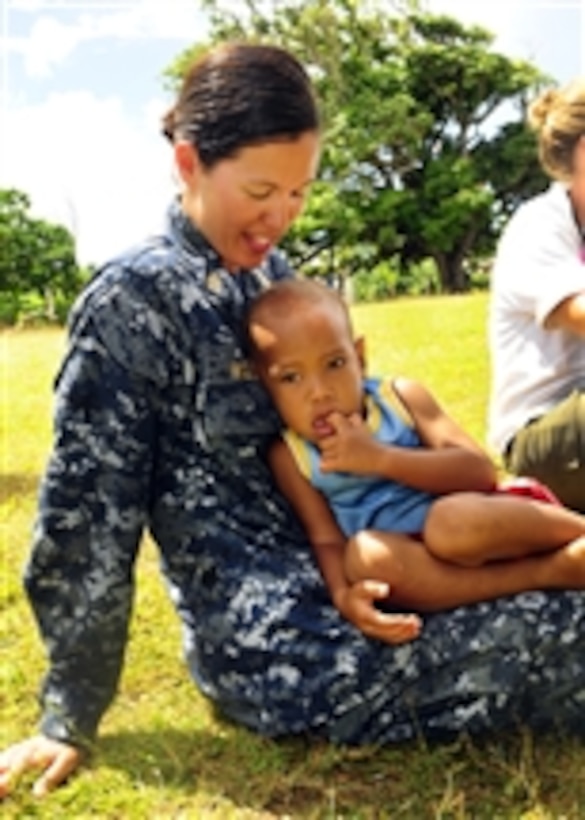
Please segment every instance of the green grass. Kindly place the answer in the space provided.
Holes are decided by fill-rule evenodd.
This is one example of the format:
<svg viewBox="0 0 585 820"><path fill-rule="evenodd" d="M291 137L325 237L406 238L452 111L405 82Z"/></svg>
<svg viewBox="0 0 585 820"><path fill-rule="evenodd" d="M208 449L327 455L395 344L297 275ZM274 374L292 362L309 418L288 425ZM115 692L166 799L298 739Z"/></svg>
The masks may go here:
<svg viewBox="0 0 585 820"><path fill-rule="evenodd" d="M127 661L118 698L102 723L101 741L93 762L46 801L38 802L30 796L31 776L0 807L2 818L109 818L113 819L226 818L349 818L356 820L379 818L468 818L542 820L583 817L585 802L585 756L579 742L555 737L534 738L525 731L431 747L421 742L393 748L344 749L302 740L272 742L220 720L194 687L181 661L179 625L160 581L155 548L146 542L138 565L138 590ZM27 554L38 480L50 445L51 384L63 347L63 333L52 328L2 332L0 339L2 353L0 439L2 497L0 511L2 570L0 586L0 743L3 747L31 733L37 720L36 689L44 667L43 652L21 588L21 569ZM486 296L480 295L403 300L353 309L356 328L367 337L371 373L404 374L421 379L436 393L445 407L480 440L484 438L488 369L485 341Z"/></svg>

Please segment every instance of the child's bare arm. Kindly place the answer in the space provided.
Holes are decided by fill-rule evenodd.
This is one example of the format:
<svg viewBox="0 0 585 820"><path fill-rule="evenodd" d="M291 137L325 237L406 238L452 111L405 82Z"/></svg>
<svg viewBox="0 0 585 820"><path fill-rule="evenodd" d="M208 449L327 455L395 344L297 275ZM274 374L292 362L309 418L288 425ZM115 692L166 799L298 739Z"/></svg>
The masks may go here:
<svg viewBox="0 0 585 820"><path fill-rule="evenodd" d="M274 443L269 452L269 463L279 488L288 500L302 523L315 552L321 570L333 600L337 591L347 585L343 569L343 559L346 543L346 538L338 526L326 500L301 473L286 443L280 440Z"/></svg>
<svg viewBox="0 0 585 820"><path fill-rule="evenodd" d="M364 420L358 416L347 418L338 413L331 414L330 421L336 433L321 442L321 470L326 471L340 471L379 476L439 495L460 491L489 491L496 485L496 467L475 441L450 417L446 414L427 389L419 383L401 378L393 385L412 418L424 446L419 448L397 447L380 443L371 434Z"/></svg>
<svg viewBox="0 0 585 820"><path fill-rule="evenodd" d="M476 441L450 416L446 413L428 389L417 381L401 378L394 383L394 388L410 413L418 433L427 450L413 451L421 456L428 456L422 466L433 491L443 493L458 491L490 491L497 483L497 473L494 463Z"/></svg>

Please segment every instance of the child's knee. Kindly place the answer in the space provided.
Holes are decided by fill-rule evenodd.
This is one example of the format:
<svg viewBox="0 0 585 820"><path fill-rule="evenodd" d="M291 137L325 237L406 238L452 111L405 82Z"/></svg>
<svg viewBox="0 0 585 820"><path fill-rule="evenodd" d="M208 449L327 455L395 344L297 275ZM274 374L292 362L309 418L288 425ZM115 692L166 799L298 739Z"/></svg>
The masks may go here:
<svg viewBox="0 0 585 820"><path fill-rule="evenodd" d="M473 534L469 532L468 521L470 508L475 505L475 498L459 496L446 496L435 501L430 510L426 520L423 535L423 539L427 548L436 558L463 566L475 566L483 563L481 556L476 553Z"/></svg>
<svg viewBox="0 0 585 820"><path fill-rule="evenodd" d="M427 516L424 527L423 536L424 543L431 552L440 552L450 543L457 538L458 530L457 514L458 512L457 505L452 504L452 500L448 495L435 501L432 505Z"/></svg>
<svg viewBox="0 0 585 820"><path fill-rule="evenodd" d="M344 569L347 579L351 582L355 582L367 578L368 552L367 540L362 532L358 532L348 540L346 547L344 559Z"/></svg>
<svg viewBox="0 0 585 820"><path fill-rule="evenodd" d="M365 530L357 533L348 540L345 553L344 568L346 578L353 583L361 580L380 579L386 577L396 562L391 545L372 532Z"/></svg>

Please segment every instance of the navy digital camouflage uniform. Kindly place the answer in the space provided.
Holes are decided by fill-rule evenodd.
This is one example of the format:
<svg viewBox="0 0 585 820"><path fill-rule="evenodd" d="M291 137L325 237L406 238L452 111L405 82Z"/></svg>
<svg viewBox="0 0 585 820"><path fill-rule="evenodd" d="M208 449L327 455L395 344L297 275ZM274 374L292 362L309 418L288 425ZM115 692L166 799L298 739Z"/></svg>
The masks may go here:
<svg viewBox="0 0 585 820"><path fill-rule="evenodd" d="M279 424L265 394L246 369L240 328L244 307L262 286L262 280L289 275L282 259L273 253L260 270L231 275L175 203L170 210L166 232L108 264L91 282L71 315L69 347L57 380L55 444L42 487L33 550L24 580L49 654L49 670L42 687L43 729L49 736L82 745L92 743L100 718L116 692L127 636L133 596L133 567L141 534L148 526L159 546L163 569L184 628L186 661L199 687L226 715L259 732L273 736L309 732L341 743L392 742L423 734L434 737L512 725L517 719L541 727L580 721L585 709L585 601L583 593L528 594L426 617L422 638L398 648L368 639L339 615L330 601L308 545L284 500L276 493L261 453Z"/></svg>

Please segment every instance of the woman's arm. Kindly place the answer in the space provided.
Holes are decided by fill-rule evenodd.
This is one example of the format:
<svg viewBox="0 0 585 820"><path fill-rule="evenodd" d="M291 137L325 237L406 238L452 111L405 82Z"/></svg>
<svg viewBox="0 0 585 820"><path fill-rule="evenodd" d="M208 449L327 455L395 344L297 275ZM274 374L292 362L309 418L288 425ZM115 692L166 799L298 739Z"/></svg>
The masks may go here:
<svg viewBox="0 0 585 820"><path fill-rule="evenodd" d="M133 567L139 542L148 514L157 448L159 399L166 386L162 380L169 366L164 354L173 341L149 330L155 324L139 320L161 315L153 277L144 277L140 271L111 264L94 279L78 303L71 319L69 349L57 381L54 446L42 486L32 552L25 574L26 589L49 657L49 669L41 688L42 732L52 739L86 748L92 746L99 721L116 692L128 636L128 627L134 591Z"/></svg>
<svg viewBox="0 0 585 820"><path fill-rule="evenodd" d="M585 291L576 294L565 299L555 308L550 313L545 322L545 328L548 330L554 330L563 329L577 335L585 337Z"/></svg>
<svg viewBox="0 0 585 820"><path fill-rule="evenodd" d="M99 720L115 694L126 644L133 593L133 566L141 533L146 519L154 451L155 421L150 401L154 388L116 362L101 344L90 320L78 335L60 373L56 398L57 411L54 447L42 485L31 556L25 574L26 590L51 662L41 691L43 733L51 738L88 748L93 742Z"/></svg>

